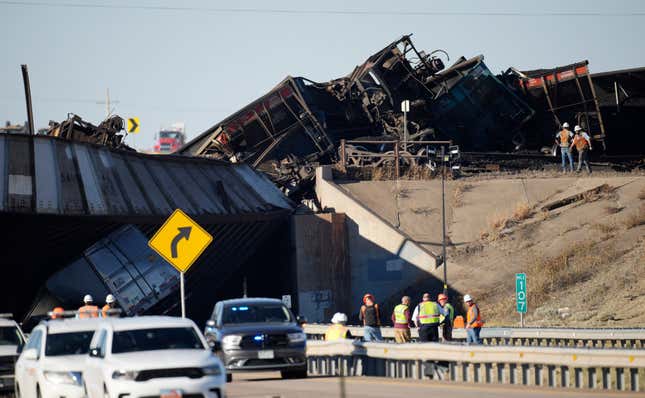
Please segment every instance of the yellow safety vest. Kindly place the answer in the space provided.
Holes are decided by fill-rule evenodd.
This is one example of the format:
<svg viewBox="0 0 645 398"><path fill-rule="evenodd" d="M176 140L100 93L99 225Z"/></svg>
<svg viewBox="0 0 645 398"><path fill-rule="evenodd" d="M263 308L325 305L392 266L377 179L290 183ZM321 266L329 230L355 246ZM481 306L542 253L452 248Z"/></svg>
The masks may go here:
<svg viewBox="0 0 645 398"><path fill-rule="evenodd" d="M419 320L421 324L438 324L440 321L440 312L439 305L435 302L428 301L419 303Z"/></svg>
<svg viewBox="0 0 645 398"><path fill-rule="evenodd" d="M450 303L446 303L445 305L445 309L447 309L449 313L449 320L451 326L454 319L454 308ZM442 313L440 316L440 322L444 322L445 317Z"/></svg>
<svg viewBox="0 0 645 398"><path fill-rule="evenodd" d="M395 323L400 324L408 324L408 320L406 317L405 313L408 309L408 306L404 304L398 304L394 309Z"/></svg>
<svg viewBox="0 0 645 398"><path fill-rule="evenodd" d="M325 340L330 341L342 339L345 339L349 330L348 328L343 325L339 324L332 324L328 329L325 334Z"/></svg>

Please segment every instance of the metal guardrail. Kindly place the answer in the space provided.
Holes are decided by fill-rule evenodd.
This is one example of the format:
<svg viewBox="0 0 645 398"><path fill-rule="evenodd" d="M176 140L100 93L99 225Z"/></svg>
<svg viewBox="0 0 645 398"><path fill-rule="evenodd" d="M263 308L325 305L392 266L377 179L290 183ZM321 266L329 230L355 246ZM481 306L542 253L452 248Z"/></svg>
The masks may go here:
<svg viewBox="0 0 645 398"><path fill-rule="evenodd" d="M645 350L560 348L550 347L511 347L473 346L431 343L394 345L387 343L365 343L348 340L339 340L330 342L310 341L307 346L307 358L310 375L374 376L400 378L428 379L486 384L512 384L551 387L638 391L645 390Z"/></svg>
<svg viewBox="0 0 645 398"><path fill-rule="evenodd" d="M571 329L549 328L492 328L483 327L480 336L484 345L506 345L533 346L566 347L611 348L645 349L645 329ZM322 340L329 325L323 324L308 324L303 327L309 340ZM386 341L394 340L394 329L390 327L381 327L382 335ZM453 329L453 340L466 340L466 334L465 329ZM347 326L354 337L363 337L363 328L356 326ZM413 328L411 332L413 340L418 338L418 330Z"/></svg>

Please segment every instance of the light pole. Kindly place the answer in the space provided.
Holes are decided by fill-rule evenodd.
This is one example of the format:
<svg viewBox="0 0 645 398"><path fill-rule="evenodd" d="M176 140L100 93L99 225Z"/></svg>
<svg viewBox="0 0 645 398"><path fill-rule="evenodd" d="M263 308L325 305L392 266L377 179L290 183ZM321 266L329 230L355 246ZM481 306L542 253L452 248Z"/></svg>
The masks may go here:
<svg viewBox="0 0 645 398"><path fill-rule="evenodd" d="M444 280L443 290L443 294L448 295L447 274L447 269L446 246L446 229L445 206L445 176L446 172L445 167L447 155L445 153L445 147L443 144L441 149L442 171L442 229L443 233L442 240L442 255Z"/></svg>

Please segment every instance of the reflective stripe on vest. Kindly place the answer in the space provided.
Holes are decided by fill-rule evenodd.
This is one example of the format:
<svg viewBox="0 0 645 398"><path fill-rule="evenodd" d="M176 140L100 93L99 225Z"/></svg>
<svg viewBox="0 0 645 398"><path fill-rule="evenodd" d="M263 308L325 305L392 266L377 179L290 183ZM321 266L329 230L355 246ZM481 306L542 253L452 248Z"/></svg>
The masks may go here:
<svg viewBox="0 0 645 398"><path fill-rule="evenodd" d="M477 308L478 312L477 317L475 321L472 325L472 327L481 327L483 326L483 322L481 320L481 312L475 303L473 306L469 307L467 314L467 324L470 324L473 320L474 314L474 308Z"/></svg>
<svg viewBox="0 0 645 398"><path fill-rule="evenodd" d="M348 328L342 325L338 324L334 324L329 327L325 334L325 339L326 341L330 341L342 339L345 339L348 331Z"/></svg>
<svg viewBox="0 0 645 398"><path fill-rule="evenodd" d="M570 132L567 130L562 130L560 133L560 146L563 147L569 147L569 141L570 135L569 137Z"/></svg>
<svg viewBox="0 0 645 398"><path fill-rule="evenodd" d="M444 308L448 310L449 314L449 319L451 325L454 320L454 308L450 303L446 303ZM440 322L443 322L445 318L445 317L442 313L440 316Z"/></svg>
<svg viewBox="0 0 645 398"><path fill-rule="evenodd" d="M97 306L90 305L86 305L84 306L79 308L78 313L78 317L81 318L97 318L99 315L99 310Z"/></svg>
<svg viewBox="0 0 645 398"><path fill-rule="evenodd" d="M408 324L408 320L405 314L405 312L408 310L408 306L403 304L398 304L394 309L395 321L396 322L394 323L407 325Z"/></svg>
<svg viewBox="0 0 645 398"><path fill-rule="evenodd" d="M419 304L419 320L421 324L436 324L440 322L440 312L439 305L435 302L426 301L428 302L423 302Z"/></svg>

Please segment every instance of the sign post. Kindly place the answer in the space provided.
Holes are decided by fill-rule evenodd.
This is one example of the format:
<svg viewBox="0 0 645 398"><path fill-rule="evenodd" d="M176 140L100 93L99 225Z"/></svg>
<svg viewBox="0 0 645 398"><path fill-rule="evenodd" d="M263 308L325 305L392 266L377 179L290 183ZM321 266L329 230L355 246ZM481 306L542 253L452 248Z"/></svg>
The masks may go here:
<svg viewBox="0 0 645 398"><path fill-rule="evenodd" d="M405 100L401 102L401 111L403 112L404 118L403 124L404 130L404 150L408 151L407 150L408 133L407 128L407 114L410 110L410 102L409 100Z"/></svg>
<svg viewBox="0 0 645 398"><path fill-rule="evenodd" d="M515 278L516 286L516 303L517 311L520 315L520 321L521 327L524 327L524 315L527 311L527 304L526 281L526 274L522 273L517 273Z"/></svg>
<svg viewBox="0 0 645 398"><path fill-rule="evenodd" d="M180 272L180 291L181 309L182 317L185 317L185 289L184 274L191 266L208 246L212 241L212 236L180 209L176 209L147 244L175 268Z"/></svg>

